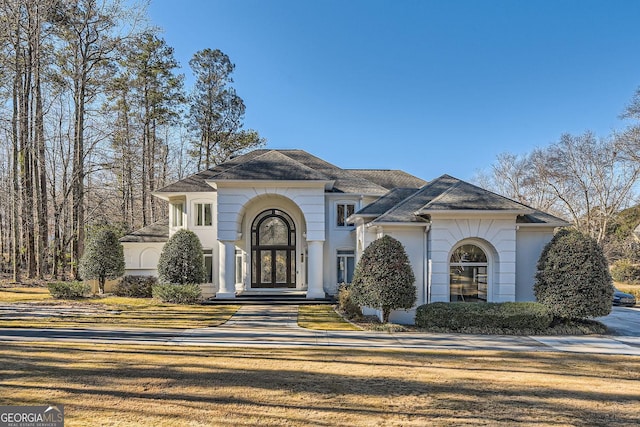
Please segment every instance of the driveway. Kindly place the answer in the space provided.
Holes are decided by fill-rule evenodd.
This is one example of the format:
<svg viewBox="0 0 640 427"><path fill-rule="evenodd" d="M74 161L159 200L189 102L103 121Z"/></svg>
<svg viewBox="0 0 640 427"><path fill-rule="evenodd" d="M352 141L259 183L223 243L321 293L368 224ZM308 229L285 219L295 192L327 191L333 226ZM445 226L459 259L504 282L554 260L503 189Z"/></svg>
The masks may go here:
<svg viewBox="0 0 640 427"><path fill-rule="evenodd" d="M605 324L611 331L614 335L621 336L640 337L640 307L637 306L632 308L624 307L613 307L611 314L605 317L599 318L597 320Z"/></svg>
<svg viewBox="0 0 640 427"><path fill-rule="evenodd" d="M508 351L557 351L602 354L640 355L640 308L614 308L610 316L599 319L612 329L616 335L600 336L500 336L449 334L407 333L393 333L369 331L317 331L297 327L297 306L243 306L224 326L186 330L152 329L78 329L64 328L48 329L26 328L0 328L0 341L60 341L102 343L216 346L249 347L306 347L311 346L330 347L406 349L489 350Z"/></svg>

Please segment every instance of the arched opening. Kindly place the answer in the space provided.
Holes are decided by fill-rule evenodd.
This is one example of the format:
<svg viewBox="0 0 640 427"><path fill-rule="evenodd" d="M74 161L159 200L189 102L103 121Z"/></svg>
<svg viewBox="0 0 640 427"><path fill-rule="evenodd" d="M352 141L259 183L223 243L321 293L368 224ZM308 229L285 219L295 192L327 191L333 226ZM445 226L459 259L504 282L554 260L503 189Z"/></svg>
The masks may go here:
<svg viewBox="0 0 640 427"><path fill-rule="evenodd" d="M484 250L476 245L467 243L457 247L450 256L450 302L486 302L488 293L488 263L487 256Z"/></svg>
<svg viewBox="0 0 640 427"><path fill-rule="evenodd" d="M295 288L296 268L295 264L296 236L295 224L288 214L278 209L268 209L257 215L252 224L251 229L252 272L251 277L252 288Z"/></svg>

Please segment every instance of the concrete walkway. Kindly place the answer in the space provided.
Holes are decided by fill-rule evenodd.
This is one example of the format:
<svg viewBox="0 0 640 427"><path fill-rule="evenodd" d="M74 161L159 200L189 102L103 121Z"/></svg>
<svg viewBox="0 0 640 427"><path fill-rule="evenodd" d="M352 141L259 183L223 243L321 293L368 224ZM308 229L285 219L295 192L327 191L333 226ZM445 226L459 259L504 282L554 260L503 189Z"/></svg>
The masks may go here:
<svg viewBox="0 0 640 427"><path fill-rule="evenodd" d="M33 328L15 329L0 329L0 341L63 341L101 343L153 344L211 346L256 347L309 347L313 346L355 348L418 349L524 351L555 351L602 354L640 355L640 332L634 336L522 337L451 334L395 333L364 331L315 331L297 327L297 306L243 306L224 326L186 330L152 329L37 329Z"/></svg>

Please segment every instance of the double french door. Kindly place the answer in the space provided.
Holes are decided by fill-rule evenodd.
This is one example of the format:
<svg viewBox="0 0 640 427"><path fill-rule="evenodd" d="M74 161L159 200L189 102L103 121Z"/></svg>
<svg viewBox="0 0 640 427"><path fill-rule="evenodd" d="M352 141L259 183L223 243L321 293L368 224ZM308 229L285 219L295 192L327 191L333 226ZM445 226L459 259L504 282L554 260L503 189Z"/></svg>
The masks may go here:
<svg viewBox="0 0 640 427"><path fill-rule="evenodd" d="M252 267L251 282L252 288L295 288L296 266L295 267L296 240L294 223L289 215L279 209L269 209L258 215L253 222L251 232Z"/></svg>

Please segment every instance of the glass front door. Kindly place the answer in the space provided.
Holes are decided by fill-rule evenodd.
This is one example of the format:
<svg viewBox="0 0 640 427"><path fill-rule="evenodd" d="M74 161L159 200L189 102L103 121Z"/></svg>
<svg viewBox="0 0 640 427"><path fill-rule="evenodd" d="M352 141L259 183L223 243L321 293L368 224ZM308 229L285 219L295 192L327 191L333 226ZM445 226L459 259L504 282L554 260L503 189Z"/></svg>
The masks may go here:
<svg viewBox="0 0 640 427"><path fill-rule="evenodd" d="M251 231L252 247L252 288L295 288L295 227L291 218L285 212L275 209L270 209L259 214L253 222Z"/></svg>

